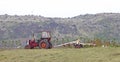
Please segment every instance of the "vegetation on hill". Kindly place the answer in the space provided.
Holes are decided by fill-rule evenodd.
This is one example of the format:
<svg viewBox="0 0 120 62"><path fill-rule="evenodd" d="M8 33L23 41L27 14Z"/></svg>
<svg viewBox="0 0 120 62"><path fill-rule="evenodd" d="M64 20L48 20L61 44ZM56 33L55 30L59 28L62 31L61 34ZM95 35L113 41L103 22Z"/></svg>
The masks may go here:
<svg viewBox="0 0 120 62"><path fill-rule="evenodd" d="M41 31L51 31L53 39L54 38L66 38L64 37L71 38L77 38L82 37L91 39L98 38L104 40L120 40L120 14L118 13L100 13L98 14L89 14L81 15L69 18L52 18L40 16L28 15L21 16L15 15L10 15L4 14L6 15L0 15L0 40L11 39L25 38L29 38L33 32L34 33Z"/></svg>

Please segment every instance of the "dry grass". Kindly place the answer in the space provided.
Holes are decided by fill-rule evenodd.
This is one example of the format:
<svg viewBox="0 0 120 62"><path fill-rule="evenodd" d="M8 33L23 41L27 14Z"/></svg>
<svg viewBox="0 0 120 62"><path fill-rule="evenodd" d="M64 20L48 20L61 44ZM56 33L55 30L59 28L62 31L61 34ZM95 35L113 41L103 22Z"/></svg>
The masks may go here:
<svg viewBox="0 0 120 62"><path fill-rule="evenodd" d="M54 49L56 48L52 49L30 49L32 50L26 49L22 49L6 50L0 50L0 62L120 62L120 47L114 48L116 47L110 47L104 48L100 47L97 47L93 48L83 48L79 49L69 48L62 48Z"/></svg>

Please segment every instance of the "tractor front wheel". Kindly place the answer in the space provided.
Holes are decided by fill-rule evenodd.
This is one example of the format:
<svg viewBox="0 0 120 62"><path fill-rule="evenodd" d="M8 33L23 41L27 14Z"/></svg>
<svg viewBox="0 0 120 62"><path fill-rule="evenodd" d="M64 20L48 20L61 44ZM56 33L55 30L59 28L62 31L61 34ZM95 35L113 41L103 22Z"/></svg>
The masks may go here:
<svg viewBox="0 0 120 62"><path fill-rule="evenodd" d="M25 48L26 49L31 49L30 45L26 45Z"/></svg>

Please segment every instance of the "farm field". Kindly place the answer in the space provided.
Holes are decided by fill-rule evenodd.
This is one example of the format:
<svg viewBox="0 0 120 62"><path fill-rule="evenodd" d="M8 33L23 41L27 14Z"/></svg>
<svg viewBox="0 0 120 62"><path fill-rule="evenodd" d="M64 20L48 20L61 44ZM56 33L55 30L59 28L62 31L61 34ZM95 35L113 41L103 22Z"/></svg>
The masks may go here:
<svg viewBox="0 0 120 62"><path fill-rule="evenodd" d="M120 62L120 47L105 47L107 48L99 47L94 47L92 48L83 48L79 49L71 48L61 48L45 49L14 49L10 50L0 49L0 62Z"/></svg>

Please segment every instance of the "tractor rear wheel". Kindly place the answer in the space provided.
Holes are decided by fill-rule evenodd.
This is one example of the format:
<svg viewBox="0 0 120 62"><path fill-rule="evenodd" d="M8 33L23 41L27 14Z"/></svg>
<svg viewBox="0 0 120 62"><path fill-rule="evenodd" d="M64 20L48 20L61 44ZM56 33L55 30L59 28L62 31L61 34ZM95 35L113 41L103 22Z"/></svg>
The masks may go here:
<svg viewBox="0 0 120 62"><path fill-rule="evenodd" d="M50 44L49 44L47 40L45 39L46 40L41 40L39 43L39 48L46 49L48 49Z"/></svg>

